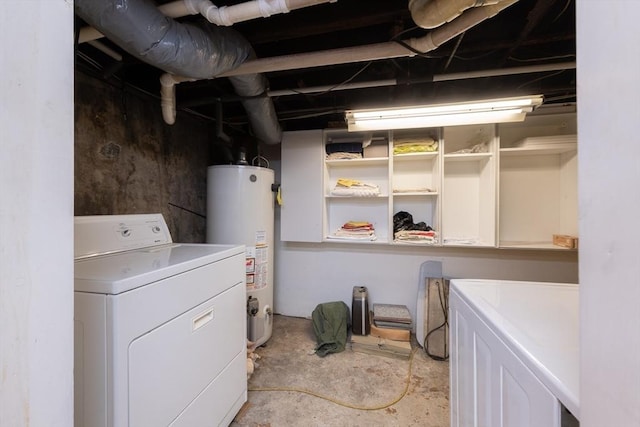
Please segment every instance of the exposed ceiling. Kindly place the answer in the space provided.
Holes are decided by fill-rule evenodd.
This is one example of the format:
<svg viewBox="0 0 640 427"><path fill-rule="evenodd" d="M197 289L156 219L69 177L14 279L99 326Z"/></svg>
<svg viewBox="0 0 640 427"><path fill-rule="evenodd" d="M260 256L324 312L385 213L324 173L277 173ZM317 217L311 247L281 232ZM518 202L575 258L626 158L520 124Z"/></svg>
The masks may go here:
<svg viewBox="0 0 640 427"><path fill-rule="evenodd" d="M344 126L344 109L355 108L436 103L448 100L465 100L526 94L544 94L545 104L576 102L575 39L575 0L520 0L497 15L471 28L426 54L317 67L264 72L282 130L293 130ZM252 45L258 58L268 58L424 37L432 30L418 27L413 21L406 0L340 0L236 24L232 27L242 34ZM219 78L183 83L176 86L177 109L213 119L221 111L227 132L251 132L245 112L227 78ZM117 60L86 43L79 44L76 65L78 70L159 96L159 78L163 71L146 64L128 54L106 38L102 42L122 55L122 60ZM218 6L237 4L243 1L213 1ZM178 20L204 20L199 16L189 16ZM78 18L78 28L86 25ZM362 88L345 89L356 84Z"/></svg>

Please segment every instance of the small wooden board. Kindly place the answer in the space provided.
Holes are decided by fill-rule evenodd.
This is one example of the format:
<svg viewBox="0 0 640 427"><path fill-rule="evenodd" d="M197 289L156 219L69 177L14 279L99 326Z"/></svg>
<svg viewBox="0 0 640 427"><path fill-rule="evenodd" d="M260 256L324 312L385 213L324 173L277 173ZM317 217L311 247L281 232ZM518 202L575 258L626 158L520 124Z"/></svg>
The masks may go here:
<svg viewBox="0 0 640 427"><path fill-rule="evenodd" d="M372 336L398 341L402 341L406 342L410 341L410 330L393 328L387 328L377 327L371 320L370 329L370 333ZM371 314L369 318L373 319L373 314Z"/></svg>

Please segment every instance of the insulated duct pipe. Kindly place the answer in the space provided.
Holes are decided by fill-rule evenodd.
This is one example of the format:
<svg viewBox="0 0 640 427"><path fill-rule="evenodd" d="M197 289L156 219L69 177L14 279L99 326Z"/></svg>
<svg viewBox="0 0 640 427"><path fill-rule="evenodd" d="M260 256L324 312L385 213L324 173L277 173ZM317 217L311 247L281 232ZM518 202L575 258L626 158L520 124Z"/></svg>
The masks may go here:
<svg viewBox="0 0 640 427"><path fill-rule="evenodd" d="M208 0L180 0L156 6L166 17L178 18L192 14L201 14L211 22L217 25L228 26L240 22L273 15L320 4L336 2L338 0L256 0L229 6L218 7ZM85 27L80 30L78 42L82 43L101 38L104 34L92 27Z"/></svg>
<svg viewBox="0 0 640 427"><path fill-rule="evenodd" d="M84 20L126 51L139 59L176 76L174 83L191 79L206 79L215 77L238 66L254 55L252 48L242 36L232 29L210 25L202 26L188 23L182 24L162 14L151 0L75 0L75 12ZM273 121L276 116L272 102L268 102L251 104L253 108L261 108L265 110L250 112L251 125L256 137L269 144L279 143L281 139L281 129L277 120ZM258 76L249 77L245 76L236 84L252 96L258 93L263 93L267 89L265 79ZM165 102L163 106L165 120L175 114ZM166 77L163 87L166 92L169 88L164 86L170 82Z"/></svg>
<svg viewBox="0 0 640 427"><path fill-rule="evenodd" d="M299 54L252 60L246 62L234 69L221 73L216 77L225 77L253 73L258 73L298 69L395 58L416 56L416 53L395 42L385 42L376 44ZM449 23L434 30L423 37L404 40L404 43L419 52L427 53L472 27L494 16L519 0L503 0L499 4L469 9L460 16Z"/></svg>
<svg viewBox="0 0 640 427"><path fill-rule="evenodd" d="M409 8L413 21L419 26L423 28L430 29L436 28L446 23L451 21L463 13L467 9L474 7L493 5L498 3L502 0L409 0Z"/></svg>
<svg viewBox="0 0 640 427"><path fill-rule="evenodd" d="M266 95L267 91L267 85L266 78L261 74L250 74L228 77L237 94L245 98L241 102L247 114L249 122L252 123L252 128L257 138L269 144L275 144L280 142L282 138L282 133L273 104L273 100ZM275 124L275 126L254 126L258 123L263 124Z"/></svg>
<svg viewBox="0 0 640 427"><path fill-rule="evenodd" d="M246 40L236 32L227 28L221 28L210 25L200 26L190 23L182 24L162 14L151 0L75 0L75 12L82 18L127 52L139 59L170 73L192 78L205 79L237 67L251 56L251 48Z"/></svg>

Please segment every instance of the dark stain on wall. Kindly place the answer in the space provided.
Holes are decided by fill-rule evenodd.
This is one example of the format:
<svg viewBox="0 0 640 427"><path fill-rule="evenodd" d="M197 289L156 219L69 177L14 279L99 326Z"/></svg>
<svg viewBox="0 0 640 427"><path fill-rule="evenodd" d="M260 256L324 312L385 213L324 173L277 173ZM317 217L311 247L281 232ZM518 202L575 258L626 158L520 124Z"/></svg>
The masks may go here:
<svg viewBox="0 0 640 427"><path fill-rule="evenodd" d="M207 168L211 163L212 144L215 144L214 124L179 111L174 125L166 125L163 120L159 100L149 96L140 95L130 90L116 87L76 71L75 78L75 215L163 213L175 242L204 242L206 234L206 184Z"/></svg>

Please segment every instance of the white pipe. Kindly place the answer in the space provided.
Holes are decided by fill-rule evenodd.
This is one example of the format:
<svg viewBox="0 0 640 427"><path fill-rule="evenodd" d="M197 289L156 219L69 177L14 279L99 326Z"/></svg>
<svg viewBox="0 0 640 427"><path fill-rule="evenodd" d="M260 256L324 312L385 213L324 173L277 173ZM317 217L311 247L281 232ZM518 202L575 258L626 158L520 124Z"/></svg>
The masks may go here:
<svg viewBox="0 0 640 427"><path fill-rule="evenodd" d="M161 105L164 122L170 125L175 124L176 111L175 84L186 81L194 81L195 79L179 76L168 73L163 73L160 78L161 90Z"/></svg>
<svg viewBox="0 0 640 427"><path fill-rule="evenodd" d="M498 4L470 9L451 22L436 29L431 32L425 37L421 39L413 39L418 41L418 50L422 52L429 48L433 42L433 50L441 45L482 22L493 17L506 8L516 3L519 0L502 0ZM425 43L423 47L419 47L421 43Z"/></svg>
<svg viewBox="0 0 640 427"><path fill-rule="evenodd" d="M217 25L230 26L236 23L250 20L262 17L265 18L275 14L286 13L293 10L319 4L338 1L336 0L255 0L242 3L235 5L218 7L208 0L184 0L186 7L192 14L199 13L207 19L208 21Z"/></svg>
<svg viewBox="0 0 640 427"><path fill-rule="evenodd" d="M409 8L413 21L420 27L428 29L436 28L456 18L466 10L473 7L493 5L498 3L502 0L409 0Z"/></svg>
<svg viewBox="0 0 640 427"><path fill-rule="evenodd" d="M83 43L99 39L104 37L104 35L94 28L89 26L87 26L80 29L78 39L78 43Z"/></svg>
<svg viewBox="0 0 640 427"><path fill-rule="evenodd" d="M433 82L458 80L499 76L521 74L536 73L550 71L576 69L576 62L565 62L561 63L527 66L485 70L470 72L452 73L435 75L429 80ZM315 93L333 91L380 87L394 86L400 83L397 79L388 79L384 80L380 80L332 85L277 90L267 92L268 96L275 97L292 95L296 95L304 93ZM418 80L413 83L421 83L424 80Z"/></svg>
<svg viewBox="0 0 640 427"><path fill-rule="evenodd" d="M164 4L157 7L165 16L173 18L177 18L185 16L191 14L195 14L198 12L192 13L189 8L185 1L180 0L169 3Z"/></svg>
<svg viewBox="0 0 640 427"><path fill-rule="evenodd" d="M559 63L538 65L518 67L505 68L489 70L457 73L451 73L439 75L435 75L432 80L435 82L488 77L492 77L509 75L533 73L563 70L576 69L576 62L565 62Z"/></svg>
<svg viewBox="0 0 640 427"><path fill-rule="evenodd" d="M337 49L251 60L245 62L235 69L223 73L215 77L225 77L245 74L270 72L297 69L361 62L411 56L416 56L416 53L395 42L386 42L370 45ZM519 0L505 0L496 5L470 9L453 21L432 31L424 37L405 40L405 44L420 52L426 53L434 50L442 44L481 22L494 16L507 7L517 2Z"/></svg>
<svg viewBox="0 0 640 427"><path fill-rule="evenodd" d="M269 72L308 68L366 61L410 56L414 56L415 54L400 46L392 42L375 44L357 47L343 48L299 54L287 55L246 61L236 69L221 74L216 77L223 77L260 72Z"/></svg>
<svg viewBox="0 0 640 427"><path fill-rule="evenodd" d="M203 16L210 22L217 25L230 26L238 22L242 22L260 17L268 17L274 14L285 13L290 12L284 0L256 0L238 4L238 5L217 7L210 0L183 0L191 12L199 13Z"/></svg>
<svg viewBox="0 0 640 427"><path fill-rule="evenodd" d="M364 82L360 82L330 85L310 87L306 87L295 89L286 89L270 91L266 92L268 96L273 97L302 94L307 93L314 93L334 91L376 87L393 86L398 84L397 79L387 79L385 80L380 80Z"/></svg>

